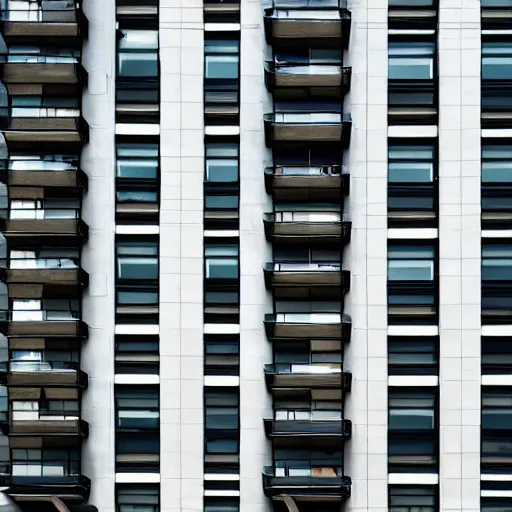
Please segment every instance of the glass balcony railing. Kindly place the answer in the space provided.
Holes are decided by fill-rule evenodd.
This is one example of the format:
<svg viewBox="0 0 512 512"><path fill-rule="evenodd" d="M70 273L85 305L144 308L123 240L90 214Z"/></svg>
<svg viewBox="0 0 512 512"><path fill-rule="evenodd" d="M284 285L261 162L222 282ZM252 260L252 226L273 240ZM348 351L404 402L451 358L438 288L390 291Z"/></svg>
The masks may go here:
<svg viewBox="0 0 512 512"><path fill-rule="evenodd" d="M341 263L290 263L266 263L265 270L280 272L339 272L341 269Z"/></svg>
<svg viewBox="0 0 512 512"><path fill-rule="evenodd" d="M74 269L79 268L78 261L70 258L55 258L33 259L13 259L11 258L9 262L9 268L12 269Z"/></svg>

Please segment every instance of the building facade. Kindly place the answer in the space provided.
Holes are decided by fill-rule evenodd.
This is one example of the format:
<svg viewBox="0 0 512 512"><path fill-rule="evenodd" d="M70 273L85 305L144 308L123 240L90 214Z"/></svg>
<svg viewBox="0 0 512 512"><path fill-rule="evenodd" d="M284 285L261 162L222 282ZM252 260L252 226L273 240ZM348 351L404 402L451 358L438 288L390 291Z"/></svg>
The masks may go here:
<svg viewBox="0 0 512 512"><path fill-rule="evenodd" d="M511 512L512 501L512 0L0 0L0 488L22 511L129 512L399 512Z"/></svg>

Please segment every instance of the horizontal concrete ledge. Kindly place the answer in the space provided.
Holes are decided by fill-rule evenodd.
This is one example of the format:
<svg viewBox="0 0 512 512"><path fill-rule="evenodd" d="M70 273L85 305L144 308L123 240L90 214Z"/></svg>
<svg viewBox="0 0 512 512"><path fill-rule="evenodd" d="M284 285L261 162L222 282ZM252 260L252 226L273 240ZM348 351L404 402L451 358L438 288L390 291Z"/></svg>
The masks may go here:
<svg viewBox="0 0 512 512"><path fill-rule="evenodd" d="M504 230L482 230L481 235L482 238L512 238L512 230L506 229L502 229Z"/></svg>
<svg viewBox="0 0 512 512"><path fill-rule="evenodd" d="M160 381L159 375L145 374L116 374L114 378L114 383L121 385L129 385L133 384L142 385L159 385Z"/></svg>
<svg viewBox="0 0 512 512"><path fill-rule="evenodd" d="M481 132L481 137L484 138L511 138L512 136L512 129L482 129ZM485 143L485 140L481 142Z"/></svg>
<svg viewBox="0 0 512 512"><path fill-rule="evenodd" d="M438 239L438 228L433 228L411 229L409 228L405 229L398 229L394 228L392 229L388 229L388 239Z"/></svg>
<svg viewBox="0 0 512 512"><path fill-rule="evenodd" d="M437 125L430 125L424 126L420 125L412 126L402 126L400 125L396 126L388 126L388 138L419 138L424 137L428 138L432 137L437 137L438 133L438 129Z"/></svg>
<svg viewBox="0 0 512 512"><path fill-rule="evenodd" d="M495 336L499 337L506 336L512 336L512 325L483 325L481 328L481 332L482 336Z"/></svg>
<svg viewBox="0 0 512 512"><path fill-rule="evenodd" d="M238 474L223 474L209 473L205 473L204 476L204 480L207 481L239 481L240 479L240 475Z"/></svg>
<svg viewBox="0 0 512 512"><path fill-rule="evenodd" d="M388 476L388 483L396 485L406 485L410 484L421 485L434 485L438 484L439 478L438 474L434 473L429 473L425 474L421 473L413 473L409 474L405 473L390 473Z"/></svg>
<svg viewBox="0 0 512 512"><path fill-rule="evenodd" d="M224 490L220 489L222 490L205 490L204 492L204 496L211 497L239 497L240 495L240 491L238 490Z"/></svg>
<svg viewBox="0 0 512 512"><path fill-rule="evenodd" d="M236 387L240 385L240 380L238 376L204 376L204 385L207 386L218 387L216 386L222 387L220 386L227 387Z"/></svg>
<svg viewBox="0 0 512 512"><path fill-rule="evenodd" d="M512 474L481 474L481 481L503 481L505 482L512 481Z"/></svg>
<svg viewBox="0 0 512 512"><path fill-rule="evenodd" d="M205 135L216 136L235 136L240 134L240 128L237 126L205 126Z"/></svg>
<svg viewBox="0 0 512 512"><path fill-rule="evenodd" d="M159 335L159 325L153 324L119 324L115 326L115 334L124 335Z"/></svg>
<svg viewBox="0 0 512 512"><path fill-rule="evenodd" d="M437 325L420 325L416 326L412 325L392 325L388 327L388 335L393 336L437 336L439 333L439 329Z"/></svg>
<svg viewBox="0 0 512 512"><path fill-rule="evenodd" d="M116 225L115 232L116 234L129 235L159 235L159 225Z"/></svg>
<svg viewBox="0 0 512 512"><path fill-rule="evenodd" d="M115 482L118 483L160 483L160 473L115 473Z"/></svg>
<svg viewBox="0 0 512 512"><path fill-rule="evenodd" d="M204 233L204 237L215 238L225 238L227 237L232 238L239 237L239 230L205 230Z"/></svg>
<svg viewBox="0 0 512 512"><path fill-rule="evenodd" d="M512 386L512 375L482 375L481 380L481 386ZM512 475L510 475L510 479L512 482Z"/></svg>
<svg viewBox="0 0 512 512"><path fill-rule="evenodd" d="M512 491L508 490L482 490L481 493L481 497L512 497Z"/></svg>
<svg viewBox="0 0 512 512"><path fill-rule="evenodd" d="M240 324L204 324L204 334L240 334Z"/></svg>
<svg viewBox="0 0 512 512"><path fill-rule="evenodd" d="M116 135L160 135L160 124L145 124L117 123L115 127L115 131Z"/></svg>
<svg viewBox="0 0 512 512"><path fill-rule="evenodd" d="M239 23L205 23L204 28L205 31L216 32L231 32L240 31L241 27Z"/></svg>
<svg viewBox="0 0 512 512"><path fill-rule="evenodd" d="M388 376L388 385L391 387L433 387L438 386L438 376L432 375L413 375L409 376L403 375L398 376Z"/></svg>

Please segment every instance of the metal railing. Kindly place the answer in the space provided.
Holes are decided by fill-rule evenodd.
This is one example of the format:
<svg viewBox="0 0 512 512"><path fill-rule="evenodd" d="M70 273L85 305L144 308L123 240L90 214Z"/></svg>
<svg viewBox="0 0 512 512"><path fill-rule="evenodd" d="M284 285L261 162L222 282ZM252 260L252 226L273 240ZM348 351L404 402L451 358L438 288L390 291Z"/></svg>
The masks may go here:
<svg viewBox="0 0 512 512"><path fill-rule="evenodd" d="M313 10L347 9L347 0L264 0L263 5L265 9L272 9Z"/></svg>

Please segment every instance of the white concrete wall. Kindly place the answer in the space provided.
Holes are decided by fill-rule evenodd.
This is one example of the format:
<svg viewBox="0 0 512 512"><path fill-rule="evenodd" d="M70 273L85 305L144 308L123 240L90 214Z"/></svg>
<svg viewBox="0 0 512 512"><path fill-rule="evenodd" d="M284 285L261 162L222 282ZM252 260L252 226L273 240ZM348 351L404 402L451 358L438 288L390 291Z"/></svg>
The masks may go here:
<svg viewBox="0 0 512 512"><path fill-rule="evenodd" d="M480 507L480 300L481 292L480 167L480 2L476 0L441 0L439 18L439 87L440 109L439 132L439 186L440 299L440 511L477 511Z"/></svg>
<svg viewBox="0 0 512 512"><path fill-rule="evenodd" d="M203 280L203 189L204 163L203 122L203 8L201 0L160 0L161 123L161 200L160 223L160 309L161 503L161 512L202 512L203 508Z"/></svg>
<svg viewBox="0 0 512 512"><path fill-rule="evenodd" d="M89 273L90 282L83 299L83 318L89 327L89 339L83 343L82 356L82 369L89 374L89 385L82 402L83 419L89 422L90 428L89 438L84 442L82 452L82 472L92 480L90 502L103 512L114 512L114 478L115 470L113 381L114 377L114 314L115 308L114 279L115 182L114 151L115 105L115 1L89 0L84 3L84 11L89 21L89 38L83 49L83 64L88 72L89 82L83 98L83 113L90 126L90 141L82 153L82 167L89 179L89 191L84 197L83 218L89 227L89 240L82 253L83 268Z"/></svg>
<svg viewBox="0 0 512 512"><path fill-rule="evenodd" d="M346 401L345 417L353 422L353 435L345 450L346 462L346 474L353 479L352 497L347 504L347 508L354 511L385 510L387 506L387 297L386 293L387 266L387 66L387 2L380 0L349 0L349 8L352 13L351 37L345 62L352 67L352 83L350 92L345 101L345 110L352 113L352 139L345 163L351 176L351 187L347 210L352 219L352 241L345 251L344 266L352 272L351 289L346 301L346 312L352 317L352 339L346 348L345 367L353 373L353 385Z"/></svg>
<svg viewBox="0 0 512 512"><path fill-rule="evenodd" d="M240 321L241 325L240 352L240 512L263 512L271 509L271 502L264 496L262 486L262 466L272 464L271 446L264 433L263 416L272 414L272 400L265 387L263 365L272 362L272 348L265 335L263 322L265 313L273 313L271 295L265 288L262 268L265 262L272 261L271 245L266 242L263 227L263 212L272 211L271 197L266 194L264 184L264 166L272 164L271 152L265 147L263 128L263 114L272 110L272 101L265 88L264 73L265 42L263 24L263 8L259 0L241 0L241 78L240 143L240 258L241 272Z"/></svg>

